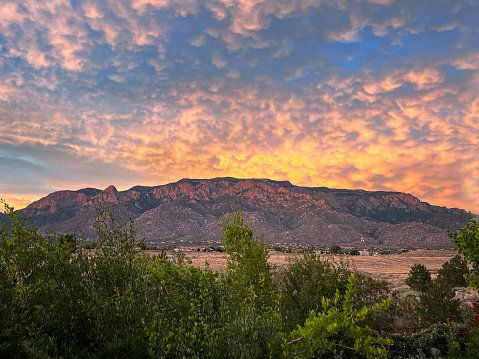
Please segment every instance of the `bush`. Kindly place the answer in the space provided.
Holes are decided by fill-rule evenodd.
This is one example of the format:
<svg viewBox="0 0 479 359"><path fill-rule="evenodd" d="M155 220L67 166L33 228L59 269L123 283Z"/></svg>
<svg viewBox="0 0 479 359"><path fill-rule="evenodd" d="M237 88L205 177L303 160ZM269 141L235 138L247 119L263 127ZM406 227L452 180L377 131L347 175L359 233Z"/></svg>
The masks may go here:
<svg viewBox="0 0 479 359"><path fill-rule="evenodd" d="M441 324L433 325L419 332L411 334L394 334L389 337L395 342L390 348L390 358L410 358L414 355L419 355L416 357L431 358L444 358L448 357L448 353L452 350L457 353L459 347L459 352L464 352L466 347L464 339L462 335L462 325L455 323Z"/></svg>
<svg viewBox="0 0 479 359"><path fill-rule="evenodd" d="M149 268L150 276L148 295L151 311L151 320L147 316L143 319L149 343L148 352L151 357L175 358L180 357L204 357L217 358L221 357L219 342L223 332L223 323L221 319L222 304L221 299L225 293L221 289L216 280L217 276L208 269L202 270L183 263L178 265L169 262L163 258L155 258L150 264Z"/></svg>
<svg viewBox="0 0 479 359"><path fill-rule="evenodd" d="M394 333L405 333L411 334L421 329L421 323L418 310L420 299L412 294L401 297L401 295L396 294L392 296L392 303L390 307L390 327L385 330Z"/></svg>
<svg viewBox="0 0 479 359"><path fill-rule="evenodd" d="M350 276L347 263L342 261L336 263L332 258L322 257L313 252L309 252L300 257L293 257L285 268L278 273L278 279L281 292L281 305L283 316L285 318L285 330L293 330L298 324L302 324L308 317L311 311L319 311L321 308L321 302L322 298L334 299L337 289L341 294L345 293L348 280Z"/></svg>
<svg viewBox="0 0 479 359"><path fill-rule="evenodd" d="M358 274L358 281L355 292L354 296L355 300L355 307L359 308L365 306L369 307L381 302L386 299L390 297L390 289L389 285L386 281L373 278L364 274Z"/></svg>
<svg viewBox="0 0 479 359"><path fill-rule="evenodd" d="M381 310L389 304L388 299L370 308L366 307L359 310L354 308L353 304L355 291L359 280L358 275L354 274L348 281L346 293L342 297L338 290L333 300L325 299L321 301L321 310L317 312L311 311L309 317L305 322L304 326L300 326L288 335L288 341L285 345L285 353L287 358L307 358L327 356L337 358L354 358L359 354L371 358L378 358L387 356L389 346L393 344L392 340L376 336L364 322L371 312Z"/></svg>

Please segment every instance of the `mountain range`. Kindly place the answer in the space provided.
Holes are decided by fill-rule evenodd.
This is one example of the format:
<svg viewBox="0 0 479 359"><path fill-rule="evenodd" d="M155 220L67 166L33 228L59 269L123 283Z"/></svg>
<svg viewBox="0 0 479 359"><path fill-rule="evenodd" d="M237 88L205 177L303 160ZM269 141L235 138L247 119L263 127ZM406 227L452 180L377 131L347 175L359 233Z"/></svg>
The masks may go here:
<svg viewBox="0 0 479 359"><path fill-rule="evenodd" d="M334 245L349 247L418 248L452 248L452 243L447 234L447 228L454 230L467 224L468 213L463 209L441 207L428 204L409 194L397 192L335 189L324 187L308 187L296 186L287 181L278 181L267 179L240 179L224 177L209 179L183 179L177 182L153 187L136 186L124 191L118 191L113 185L103 190L90 188L54 192L19 211L27 216L30 222L38 227L40 233L55 232L59 234L77 231L84 239L95 240L95 235L90 218L94 218L99 208L107 206L119 208L124 217L133 218L138 229L137 235L149 244L181 243L185 245L216 243L221 240L221 217L235 209L243 212L246 223L258 233L264 235L264 241L270 245L310 246L325 248Z"/></svg>

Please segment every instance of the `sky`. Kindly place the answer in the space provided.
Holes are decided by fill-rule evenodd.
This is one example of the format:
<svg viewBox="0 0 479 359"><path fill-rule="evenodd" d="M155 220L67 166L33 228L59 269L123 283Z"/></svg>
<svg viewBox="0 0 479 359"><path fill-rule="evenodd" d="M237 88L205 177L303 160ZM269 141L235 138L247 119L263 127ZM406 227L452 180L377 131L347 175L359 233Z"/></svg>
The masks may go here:
<svg viewBox="0 0 479 359"><path fill-rule="evenodd" d="M112 184L122 191L136 185L160 185L186 178L208 178L224 176L288 180L295 185L408 192L434 205L457 207L479 214L479 20L479 0L130 0L0 0L0 197L18 209L54 191L90 187L103 189Z"/></svg>

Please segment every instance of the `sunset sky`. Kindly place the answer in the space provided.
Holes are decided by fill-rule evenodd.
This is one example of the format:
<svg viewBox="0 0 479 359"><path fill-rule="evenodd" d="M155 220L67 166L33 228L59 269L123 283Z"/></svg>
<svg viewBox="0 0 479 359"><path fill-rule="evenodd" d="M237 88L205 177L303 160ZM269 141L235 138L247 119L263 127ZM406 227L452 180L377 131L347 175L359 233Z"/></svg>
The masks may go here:
<svg viewBox="0 0 479 359"><path fill-rule="evenodd" d="M291 181L295 185L408 192L431 204L462 208L479 214L479 0L237 0L111 0L95 1L73 0L0 0L0 197L18 209L56 190L92 187L103 189L112 184L122 191L136 185L159 185L186 178L208 178L222 176L266 178Z"/></svg>

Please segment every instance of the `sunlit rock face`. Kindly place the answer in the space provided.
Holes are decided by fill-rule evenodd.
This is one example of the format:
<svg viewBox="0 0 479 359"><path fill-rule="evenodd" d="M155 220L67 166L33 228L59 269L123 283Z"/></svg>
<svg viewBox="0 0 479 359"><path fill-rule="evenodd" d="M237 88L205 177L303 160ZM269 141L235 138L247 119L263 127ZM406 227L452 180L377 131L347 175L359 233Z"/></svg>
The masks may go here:
<svg viewBox="0 0 479 359"><path fill-rule="evenodd" d="M295 186L289 182L257 179L215 178L211 179L184 179L174 183L153 187L137 186L125 191L118 191L113 185L103 190L89 188L76 191L62 191L53 193L31 204L20 212L25 213L43 234L52 231L59 233L77 232L86 239L96 239L90 219L95 216L99 208L107 207L114 208L119 207L124 216L134 219L138 230L137 235L150 243L180 242L186 244L221 240L221 216L233 209L242 210L249 226L264 236L265 241L269 244L287 244L323 247L334 245L359 247L368 246L378 246L388 248L451 248L452 244L447 234L447 228L455 229L465 225L468 215L465 210L433 206L409 194L394 192L378 192Z"/></svg>

